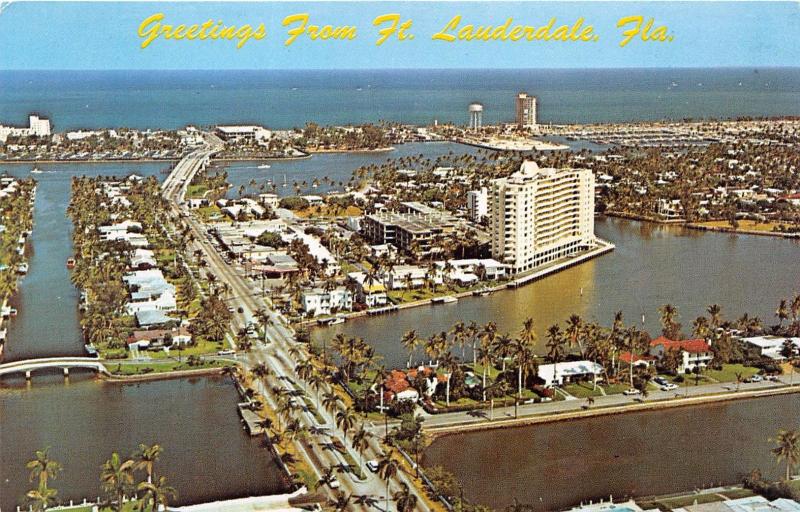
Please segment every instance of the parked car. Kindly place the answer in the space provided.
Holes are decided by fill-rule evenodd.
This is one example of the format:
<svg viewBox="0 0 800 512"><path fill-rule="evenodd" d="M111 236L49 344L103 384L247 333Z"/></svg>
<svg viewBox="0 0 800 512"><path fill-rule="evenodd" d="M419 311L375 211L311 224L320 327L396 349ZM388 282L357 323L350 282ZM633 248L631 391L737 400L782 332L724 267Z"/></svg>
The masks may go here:
<svg viewBox="0 0 800 512"><path fill-rule="evenodd" d="M755 383L763 381L763 377L761 375L755 374L744 381L747 382Z"/></svg>
<svg viewBox="0 0 800 512"><path fill-rule="evenodd" d="M378 461L374 460L370 460L366 462L366 464L367 468L374 473L377 473L379 468Z"/></svg>
<svg viewBox="0 0 800 512"><path fill-rule="evenodd" d="M673 383L669 383L667 382L666 384L662 385L660 389L663 391L670 391L678 388L678 385L677 385Z"/></svg>
<svg viewBox="0 0 800 512"><path fill-rule="evenodd" d="M641 393L641 391L635 388L630 388L623 391L624 396L625 395L629 395L627 396L636 395L642 394Z"/></svg>
<svg viewBox="0 0 800 512"><path fill-rule="evenodd" d="M653 381L657 384L661 386L667 385L669 383L666 378L659 376L653 377Z"/></svg>
<svg viewBox="0 0 800 512"><path fill-rule="evenodd" d="M336 489L340 487L341 484L340 483L336 477L334 477L330 480L329 485L329 487L332 489Z"/></svg>

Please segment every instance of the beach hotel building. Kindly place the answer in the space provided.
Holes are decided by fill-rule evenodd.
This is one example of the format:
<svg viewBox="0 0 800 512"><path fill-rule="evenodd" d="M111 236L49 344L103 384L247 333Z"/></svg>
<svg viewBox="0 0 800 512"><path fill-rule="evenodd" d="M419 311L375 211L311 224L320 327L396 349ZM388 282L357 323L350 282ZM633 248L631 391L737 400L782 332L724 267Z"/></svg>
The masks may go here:
<svg viewBox="0 0 800 512"><path fill-rule="evenodd" d="M595 246L594 223L594 177L590 169L566 169L540 168L535 162L525 161L517 172L506 178L492 180L489 190L489 209L492 257L511 266L513 273L522 273L575 254Z"/></svg>
<svg viewBox="0 0 800 512"><path fill-rule="evenodd" d="M535 127L537 124L537 102L536 97L529 95L524 92L520 92L516 98L515 109L517 126L520 128L526 128Z"/></svg>

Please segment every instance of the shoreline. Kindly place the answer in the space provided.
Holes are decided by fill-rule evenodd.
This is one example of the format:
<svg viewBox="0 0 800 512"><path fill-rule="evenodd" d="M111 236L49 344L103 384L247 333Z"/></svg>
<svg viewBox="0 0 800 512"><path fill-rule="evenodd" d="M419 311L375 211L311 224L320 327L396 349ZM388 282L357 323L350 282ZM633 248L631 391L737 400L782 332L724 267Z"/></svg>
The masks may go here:
<svg viewBox="0 0 800 512"><path fill-rule="evenodd" d="M451 297L458 299L472 297L481 297L481 293L491 294L505 290L513 290L549 275L557 273L578 264L583 263L612 251L617 247L612 243L598 238L598 246L578 256L558 262L549 267L525 274L493 286L488 284L484 287L455 293L440 295L425 299L399 304L388 305L370 310L340 314L340 318L347 320L371 316L377 316L418 307L438 305L437 302L444 297ZM320 324L316 318L297 322L300 326L325 328L331 326Z"/></svg>
<svg viewBox="0 0 800 512"><path fill-rule="evenodd" d="M145 374L135 375L124 375L111 373L107 375L103 374L98 375L100 379L109 382L117 382L121 383L150 381L161 380L170 380L184 378L220 375L223 373L224 367L218 367L214 368L204 368L188 370L173 370L165 372L153 372ZM108 363L104 363L108 367Z"/></svg>
<svg viewBox="0 0 800 512"><path fill-rule="evenodd" d="M701 223L691 222L681 219L656 219L642 215L617 212L605 212L601 215L608 217L641 222L647 222L660 225L675 226L681 226L692 230L743 235L747 235L764 236L791 239L796 239L800 238L800 232L796 233L775 232L744 229L736 229L731 227L719 226L706 226Z"/></svg>
<svg viewBox="0 0 800 512"><path fill-rule="evenodd" d="M743 229L737 229L732 227L714 226L706 226L696 223L686 223L685 226L690 229L701 231L707 231L711 232L724 233L742 235L749 235L775 237L789 239L800 239L800 232L796 233L774 232Z"/></svg>
<svg viewBox="0 0 800 512"><path fill-rule="evenodd" d="M529 415L517 418L500 419L477 423L455 424L446 426L423 428L434 440L445 436L492 430L500 428L513 428L541 424L555 423L607 416L641 412L664 410L683 407L700 406L712 403L725 402L800 393L800 385L786 385L778 387L747 391L736 391L720 393L713 393L696 396L656 400L649 402L632 402L628 404L584 409L572 411Z"/></svg>

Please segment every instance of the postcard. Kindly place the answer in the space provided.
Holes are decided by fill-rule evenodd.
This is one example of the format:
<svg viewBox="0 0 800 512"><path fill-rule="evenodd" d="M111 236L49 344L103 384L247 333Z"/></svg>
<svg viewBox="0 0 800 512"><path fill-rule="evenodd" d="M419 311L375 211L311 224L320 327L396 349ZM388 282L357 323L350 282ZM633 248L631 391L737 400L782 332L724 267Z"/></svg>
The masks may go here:
<svg viewBox="0 0 800 512"><path fill-rule="evenodd" d="M0 511L381 511L385 512L612 511L734 512L800 509L800 198L800 9L791 1L263 1L1 1L0 6Z"/></svg>

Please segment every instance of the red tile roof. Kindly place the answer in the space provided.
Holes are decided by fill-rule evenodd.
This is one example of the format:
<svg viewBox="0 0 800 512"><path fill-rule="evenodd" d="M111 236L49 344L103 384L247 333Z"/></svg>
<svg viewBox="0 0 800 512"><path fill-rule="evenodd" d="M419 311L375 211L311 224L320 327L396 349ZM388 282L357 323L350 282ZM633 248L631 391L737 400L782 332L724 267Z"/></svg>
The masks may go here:
<svg viewBox="0 0 800 512"><path fill-rule="evenodd" d="M654 357L646 355L633 354L633 362L644 361L650 361L654 360ZM627 363L631 362L631 352L621 352L619 358L620 361Z"/></svg>
<svg viewBox="0 0 800 512"><path fill-rule="evenodd" d="M410 387L409 383L404 372L397 370L392 370L384 383L385 389L396 394L406 390Z"/></svg>
<svg viewBox="0 0 800 512"><path fill-rule="evenodd" d="M666 351L667 350L677 349L691 353L710 352L710 347L704 339L695 339L675 341L662 336L661 336L651 341L650 345L654 347L659 345L663 345Z"/></svg>

